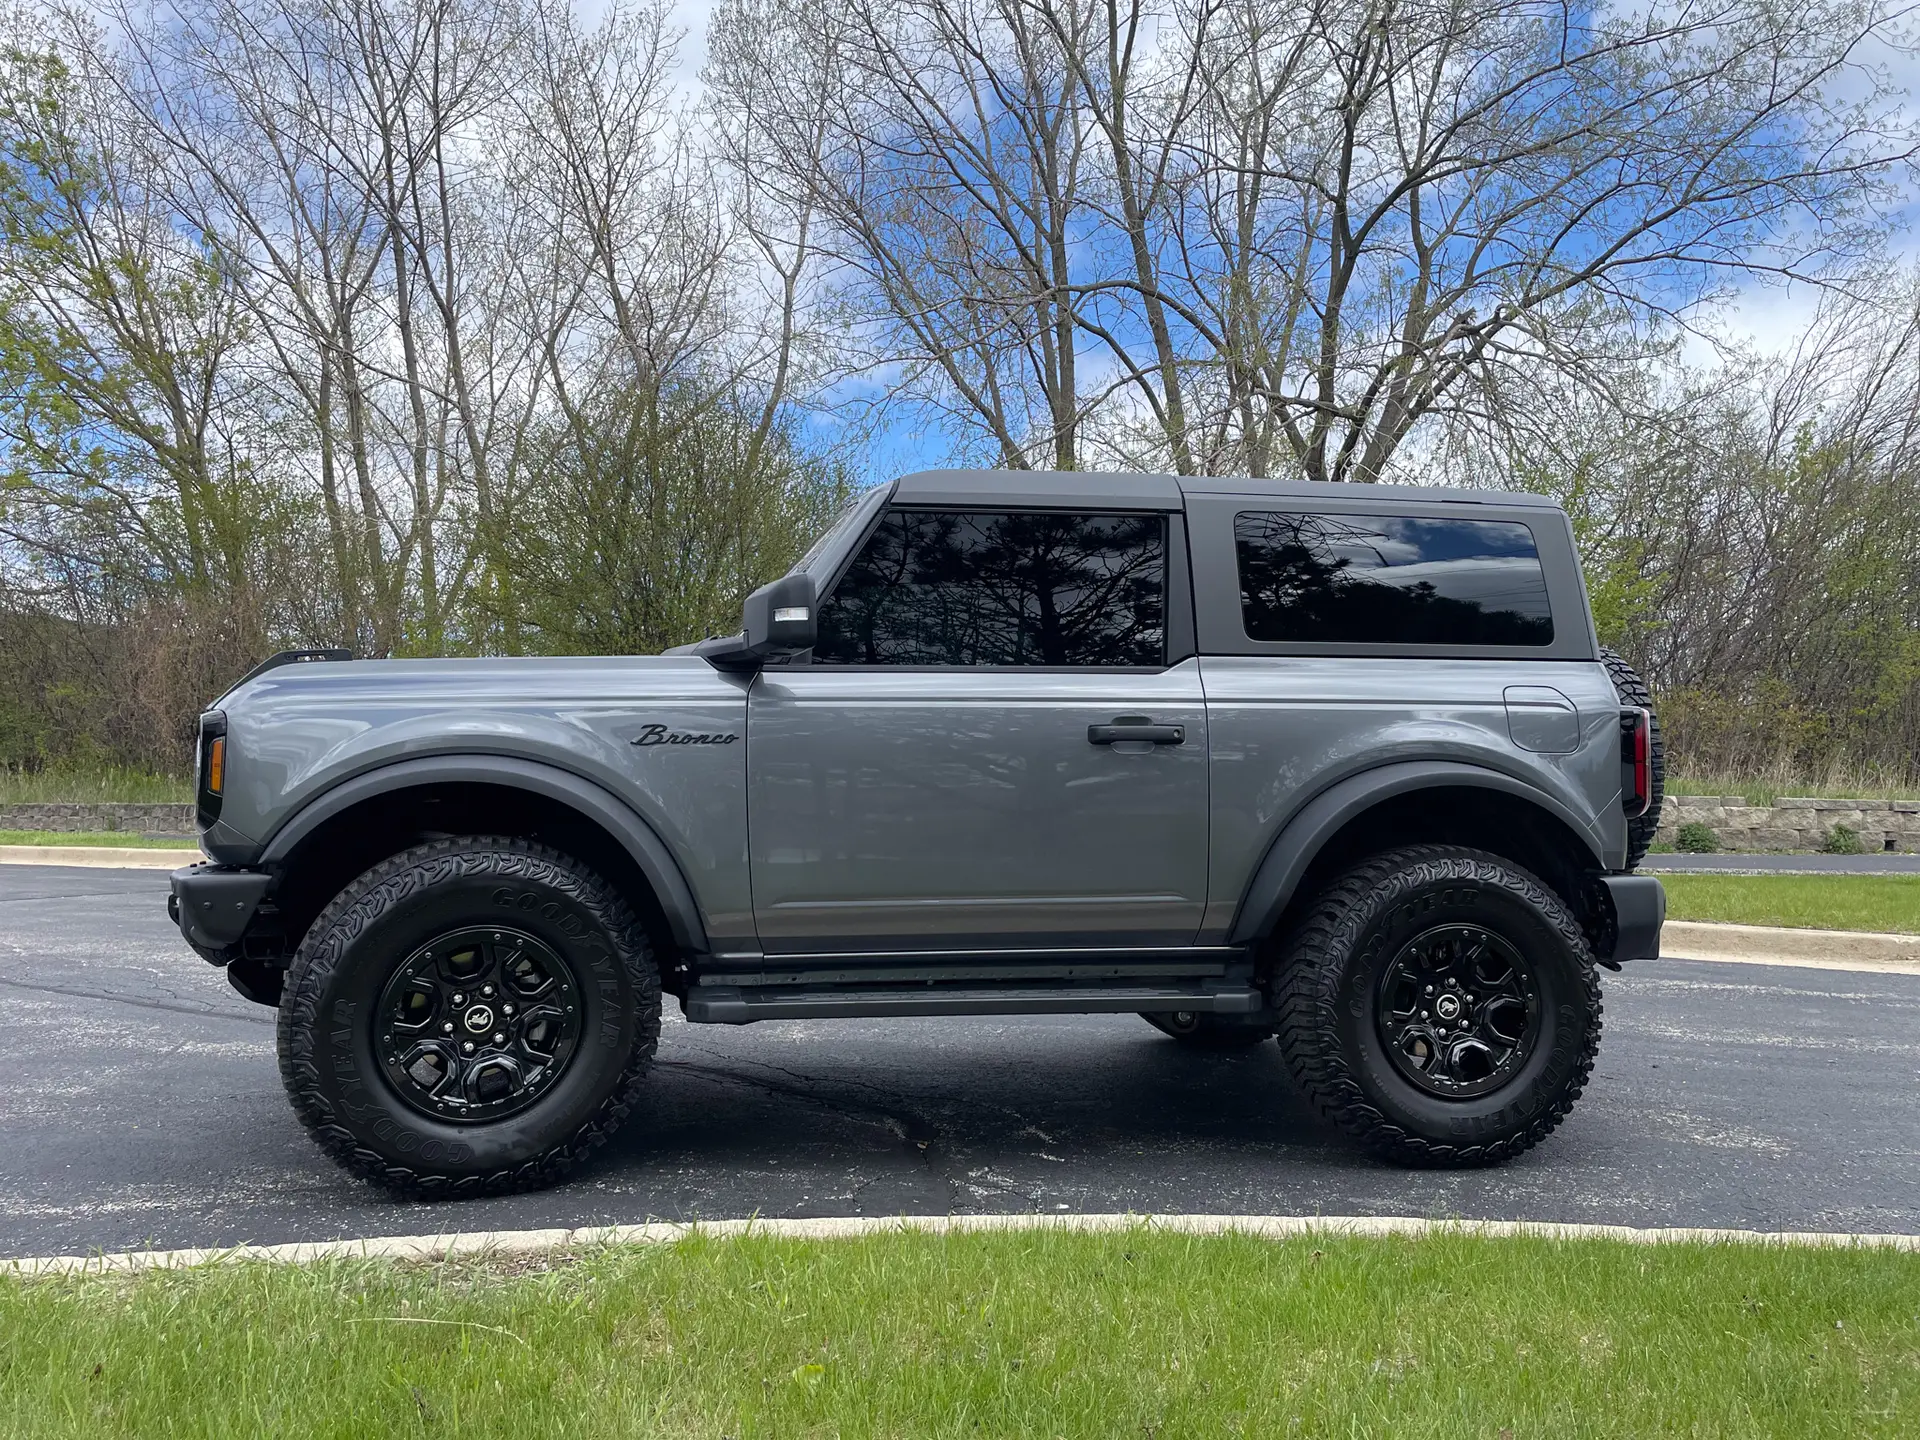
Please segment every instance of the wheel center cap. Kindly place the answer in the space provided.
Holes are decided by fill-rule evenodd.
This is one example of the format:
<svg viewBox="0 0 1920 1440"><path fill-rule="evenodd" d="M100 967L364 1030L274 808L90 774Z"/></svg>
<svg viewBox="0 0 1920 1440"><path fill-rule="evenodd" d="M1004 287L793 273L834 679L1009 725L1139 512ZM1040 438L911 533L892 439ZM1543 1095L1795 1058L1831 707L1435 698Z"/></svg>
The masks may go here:
<svg viewBox="0 0 1920 1440"><path fill-rule="evenodd" d="M1436 999L1434 1007L1437 1015L1442 1019L1449 1020L1457 1018L1462 1009L1462 1004L1458 998L1450 994L1444 994Z"/></svg>
<svg viewBox="0 0 1920 1440"><path fill-rule="evenodd" d="M494 1023L493 1010L487 1005L477 1005L468 1010L464 1016L463 1023L470 1032L478 1034L488 1030Z"/></svg>

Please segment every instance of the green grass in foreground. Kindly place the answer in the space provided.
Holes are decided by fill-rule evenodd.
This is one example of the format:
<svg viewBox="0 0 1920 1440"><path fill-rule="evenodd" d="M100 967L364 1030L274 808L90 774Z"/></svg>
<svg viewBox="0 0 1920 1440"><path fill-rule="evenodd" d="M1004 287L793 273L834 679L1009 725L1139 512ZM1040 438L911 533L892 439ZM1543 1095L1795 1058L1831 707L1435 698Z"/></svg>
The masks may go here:
<svg viewBox="0 0 1920 1440"><path fill-rule="evenodd" d="M0 769L0 806L29 803L192 803L194 796L191 775L163 775L117 767L57 767L30 772Z"/></svg>
<svg viewBox="0 0 1920 1440"><path fill-rule="evenodd" d="M249 1265L127 1279L0 1281L0 1398L10 1436L279 1435L1093 1437L1416 1435L1424 1437L1909 1436L1920 1432L1920 1254L1472 1239L1266 1241L1134 1233L1117 1235L882 1236L849 1242L707 1241L597 1255L542 1273L344 1263L297 1269Z"/></svg>
<svg viewBox="0 0 1920 1440"><path fill-rule="evenodd" d="M1661 874L1660 879L1669 899L1669 919L1762 925L1920 934L1920 875L1759 875Z"/></svg>
<svg viewBox="0 0 1920 1440"><path fill-rule="evenodd" d="M0 830L0 846L86 846L181 849L197 849L196 842L190 839L153 837L133 832L75 832Z"/></svg>

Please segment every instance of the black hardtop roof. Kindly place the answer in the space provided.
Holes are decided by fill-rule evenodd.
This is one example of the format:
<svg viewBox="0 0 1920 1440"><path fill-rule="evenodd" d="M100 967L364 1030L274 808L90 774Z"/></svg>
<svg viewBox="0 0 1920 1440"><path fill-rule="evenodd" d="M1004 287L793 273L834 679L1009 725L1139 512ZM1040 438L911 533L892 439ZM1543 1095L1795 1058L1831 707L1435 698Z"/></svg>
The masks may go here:
<svg viewBox="0 0 1920 1440"><path fill-rule="evenodd" d="M1383 501L1402 504L1463 503L1558 509L1554 500L1538 494L1498 490L1237 477L1193 477L1125 472L1073 472L941 469L908 474L895 482L892 500L904 504L954 504L998 506L1088 504L1134 509L1181 510L1186 494L1215 494L1322 502Z"/></svg>

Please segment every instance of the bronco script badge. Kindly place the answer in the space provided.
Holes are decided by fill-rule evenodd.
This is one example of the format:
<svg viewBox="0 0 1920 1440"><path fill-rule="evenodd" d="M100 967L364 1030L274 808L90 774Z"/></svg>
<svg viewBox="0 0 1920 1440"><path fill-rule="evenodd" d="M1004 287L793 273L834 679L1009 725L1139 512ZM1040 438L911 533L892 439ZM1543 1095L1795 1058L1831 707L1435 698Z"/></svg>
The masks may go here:
<svg viewBox="0 0 1920 1440"><path fill-rule="evenodd" d="M736 742L739 737L735 733L671 731L663 724L648 724L629 743L642 748L665 745L728 745Z"/></svg>

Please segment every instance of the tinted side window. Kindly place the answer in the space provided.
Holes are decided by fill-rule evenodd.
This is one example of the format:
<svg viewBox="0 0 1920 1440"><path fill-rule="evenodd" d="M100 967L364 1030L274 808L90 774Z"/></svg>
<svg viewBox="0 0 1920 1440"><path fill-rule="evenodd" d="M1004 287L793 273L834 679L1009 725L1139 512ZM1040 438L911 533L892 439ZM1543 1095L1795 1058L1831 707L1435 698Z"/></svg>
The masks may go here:
<svg viewBox="0 0 1920 1440"><path fill-rule="evenodd" d="M820 609L815 663L980 666L1160 666L1165 652L1166 520L1159 515L896 511L886 515Z"/></svg>
<svg viewBox="0 0 1920 1440"><path fill-rule="evenodd" d="M1521 523L1351 514L1247 512L1236 515L1235 536L1243 617L1247 636L1257 641L1540 646L1552 643L1553 627L1544 574L1530 529Z"/></svg>

